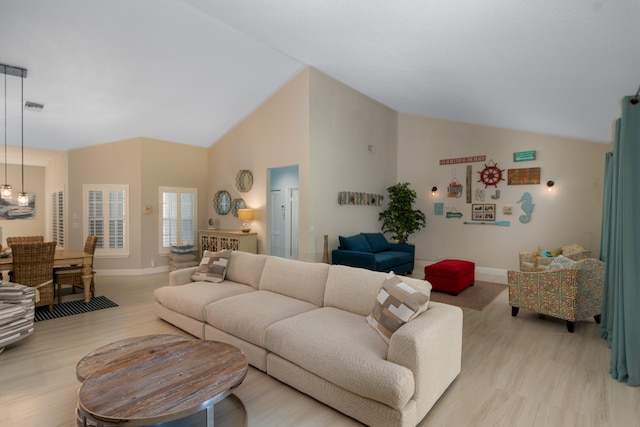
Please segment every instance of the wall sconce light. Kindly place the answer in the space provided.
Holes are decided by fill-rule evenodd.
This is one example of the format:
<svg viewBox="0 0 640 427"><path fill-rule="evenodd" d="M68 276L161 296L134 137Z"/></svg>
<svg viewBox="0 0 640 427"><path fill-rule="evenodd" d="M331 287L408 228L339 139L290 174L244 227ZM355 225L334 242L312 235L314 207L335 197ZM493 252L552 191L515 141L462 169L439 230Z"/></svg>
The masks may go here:
<svg viewBox="0 0 640 427"><path fill-rule="evenodd" d="M438 188L435 186L433 186L431 190L432 197L435 197L437 194Z"/></svg>
<svg viewBox="0 0 640 427"><path fill-rule="evenodd" d="M246 208L247 209L238 209L238 219L242 221L243 221L242 228L242 232L246 233L250 232L251 228L251 226L250 221L254 219L254 211L255 210Z"/></svg>
<svg viewBox="0 0 640 427"><path fill-rule="evenodd" d="M555 184L554 181L550 180L546 182L547 188L547 190L549 193L553 191L552 189Z"/></svg>

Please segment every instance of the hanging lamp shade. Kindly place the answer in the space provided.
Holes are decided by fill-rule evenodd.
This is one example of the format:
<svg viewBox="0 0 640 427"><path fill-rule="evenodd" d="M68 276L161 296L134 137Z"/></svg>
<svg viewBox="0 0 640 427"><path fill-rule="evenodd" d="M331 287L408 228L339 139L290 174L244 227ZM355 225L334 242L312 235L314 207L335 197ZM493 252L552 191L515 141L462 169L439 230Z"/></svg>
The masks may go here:
<svg viewBox="0 0 640 427"><path fill-rule="evenodd" d="M12 186L7 183L7 118L7 90L6 86L7 74L7 67L3 65L2 69L4 76L4 155L5 177L4 183L0 187L0 197L4 199L11 198L12 194Z"/></svg>

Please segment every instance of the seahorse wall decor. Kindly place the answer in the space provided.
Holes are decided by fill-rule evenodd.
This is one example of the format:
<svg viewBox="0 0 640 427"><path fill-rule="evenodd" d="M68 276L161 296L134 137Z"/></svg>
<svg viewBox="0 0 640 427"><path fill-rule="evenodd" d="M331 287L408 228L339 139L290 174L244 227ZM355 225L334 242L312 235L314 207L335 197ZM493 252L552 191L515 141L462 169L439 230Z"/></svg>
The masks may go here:
<svg viewBox="0 0 640 427"><path fill-rule="evenodd" d="M531 219L535 204L533 203L531 194L529 192L525 192L517 203L522 203L521 207L525 214L524 214L519 217L519 221L522 223L529 223Z"/></svg>

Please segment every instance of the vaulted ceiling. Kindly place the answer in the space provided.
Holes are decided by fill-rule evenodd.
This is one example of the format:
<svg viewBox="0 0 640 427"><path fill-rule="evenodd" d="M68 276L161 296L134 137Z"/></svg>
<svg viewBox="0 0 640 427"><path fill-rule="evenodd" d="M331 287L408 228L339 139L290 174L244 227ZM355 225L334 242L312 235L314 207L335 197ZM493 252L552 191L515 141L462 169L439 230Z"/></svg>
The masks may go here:
<svg viewBox="0 0 640 427"><path fill-rule="evenodd" d="M237 124L303 68L309 65L400 112L607 143L612 139L612 123L619 114L621 96L634 94L640 83L640 2L633 0L478 0L243 0L0 0L0 63L29 69L24 84L24 100L45 104L43 112L24 111L24 147L64 150L140 136L208 147ZM8 145L20 145L18 122L20 117L19 78L7 77Z"/></svg>

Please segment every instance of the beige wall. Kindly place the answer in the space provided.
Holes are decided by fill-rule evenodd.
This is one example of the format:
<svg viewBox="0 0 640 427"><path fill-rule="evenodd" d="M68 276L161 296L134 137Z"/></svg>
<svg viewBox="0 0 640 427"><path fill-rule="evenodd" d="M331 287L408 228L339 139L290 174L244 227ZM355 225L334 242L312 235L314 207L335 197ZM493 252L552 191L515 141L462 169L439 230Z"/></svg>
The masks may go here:
<svg viewBox="0 0 640 427"><path fill-rule="evenodd" d="M395 180L397 115L394 111L315 70L308 68L300 73L238 126L210 148L209 201L217 190L228 190L233 198L242 197L248 206L258 210L252 229L258 232L259 252L267 253L268 246L266 205L267 201L267 169L298 164L300 193L299 260L321 261L324 234L330 235L330 247L337 245L337 235L363 229L372 230L379 229L376 208L368 206L339 206L337 201L338 191L355 191L381 193ZM254 187L249 193L239 193L234 186L235 175L239 169L251 169L254 176ZM224 216L214 214L213 207L209 206L209 214L222 229L240 229L240 222L229 214ZM376 146L373 153L367 152L370 144Z"/></svg>
<svg viewBox="0 0 640 427"><path fill-rule="evenodd" d="M140 206L149 205L152 213L146 214L142 213L140 226L141 242L141 267L145 268L154 265L159 266L168 264L167 256L158 256L160 248L160 228L161 208L159 194L159 186L194 188L198 190L197 210L198 228L206 227L207 215L207 188L208 182L207 149L205 148L144 138L140 141L142 145L141 174L142 180Z"/></svg>
<svg viewBox="0 0 640 427"><path fill-rule="evenodd" d="M604 163L604 155L612 146L517 131L460 123L399 113L398 140L398 180L411 182L418 195L417 207L427 214L427 227L409 239L416 244L416 259L430 262L445 258L458 258L474 261L477 266L501 269L518 269L518 251L576 243L588 247L596 258L599 253ZM499 184L500 198L494 201L489 195L496 195L493 187L487 187L485 203L496 203L498 220L509 220L511 225L507 227L484 225L464 225L463 221L471 221L471 209L464 194L460 199L446 197L446 188L454 176L464 185L467 164L440 166L439 160L474 155L486 155L486 163L492 160L504 171L505 180ZM507 169L541 167L541 185L507 185ZM519 221L522 210L518 201L525 191L531 193L535 205L531 221L525 224ZM433 215L436 201L463 213L462 220ZM536 161L513 162L513 152L537 150ZM485 187L477 180L485 162L472 163L472 189ZM555 181L554 191L549 195L544 184L549 180ZM513 207L513 215L503 215L502 210L507 205ZM436 199L431 197L430 188L437 185L439 191Z"/></svg>
<svg viewBox="0 0 640 427"><path fill-rule="evenodd" d="M267 169L295 165L299 165L300 205L300 230L308 230L309 182L309 73L308 68L297 75L248 117L212 146L209 150L209 190L207 207L208 217L216 221L217 228L231 230L240 230L241 222L230 213L226 215L219 215L214 212L212 202L214 194L218 191L225 190L229 192L232 199L242 198L248 208L256 209L256 216L251 230L258 233L258 252L265 253L268 246L266 233ZM246 168L252 172L254 180L252 189L248 192L242 193L236 189L235 178L238 171ZM300 258L305 260L309 241L308 233L301 233L299 244L301 249Z"/></svg>
<svg viewBox="0 0 640 427"><path fill-rule="evenodd" d="M6 247L6 238L10 236L37 235L45 235L45 224L46 212L48 209L48 198L45 193L44 183L45 179L45 168L38 166L28 166L24 165L24 191L35 195L35 216L29 219L11 220L0 220L0 226L2 229L2 245ZM7 164L7 183L11 184L15 195L22 190L22 169L20 165ZM4 164L3 166L0 180L4 182Z"/></svg>
<svg viewBox="0 0 640 427"><path fill-rule="evenodd" d="M151 268L152 261L156 266L167 265L166 257L159 255L159 186L198 187L199 201L199 222L205 224L206 211L204 207L207 182L207 170L206 149L197 147L146 138L135 138L131 139L69 151L69 182L67 220L70 247L82 248L83 244L83 184L129 184L130 246L130 256L126 258L96 258L95 265L96 270L117 270L123 272ZM152 214L143 214L143 204L151 204Z"/></svg>
<svg viewBox="0 0 640 427"><path fill-rule="evenodd" d="M308 232L314 261L322 260L323 234L329 235L329 249L338 247L338 235L349 235L359 232L373 232L381 230L378 219L379 207L359 205L339 205L337 200L339 191L352 191L387 195L386 188L396 182L396 154L397 112L369 98L312 68L310 86L311 190L309 217L310 229L301 229L300 234ZM370 144L373 151L369 151Z"/></svg>

